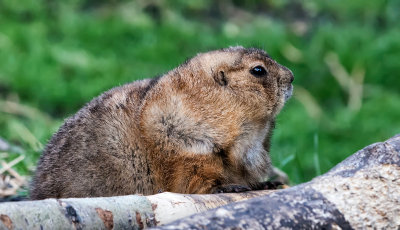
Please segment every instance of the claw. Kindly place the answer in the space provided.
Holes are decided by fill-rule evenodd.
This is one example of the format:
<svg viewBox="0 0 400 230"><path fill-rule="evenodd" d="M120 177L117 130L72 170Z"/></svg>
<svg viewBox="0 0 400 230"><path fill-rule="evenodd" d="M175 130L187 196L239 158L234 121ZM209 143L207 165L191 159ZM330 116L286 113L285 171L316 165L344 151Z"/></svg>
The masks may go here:
<svg viewBox="0 0 400 230"><path fill-rule="evenodd" d="M222 185L216 188L216 191L213 193L238 193L247 191L251 191L251 188L247 186L243 185L233 184L230 184L226 185Z"/></svg>

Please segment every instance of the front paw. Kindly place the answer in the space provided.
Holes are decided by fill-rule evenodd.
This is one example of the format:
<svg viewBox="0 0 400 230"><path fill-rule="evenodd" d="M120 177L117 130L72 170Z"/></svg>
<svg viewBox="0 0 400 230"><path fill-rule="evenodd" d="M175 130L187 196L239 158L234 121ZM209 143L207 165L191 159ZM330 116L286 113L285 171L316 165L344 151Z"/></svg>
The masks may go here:
<svg viewBox="0 0 400 230"><path fill-rule="evenodd" d="M283 187L285 185L280 181L266 181L262 182L257 185L252 187L255 190L273 190L278 189Z"/></svg>
<svg viewBox="0 0 400 230"><path fill-rule="evenodd" d="M211 193L239 193L249 191L251 191L251 188L245 185L231 184L227 184L229 185L221 185L213 189L215 190Z"/></svg>

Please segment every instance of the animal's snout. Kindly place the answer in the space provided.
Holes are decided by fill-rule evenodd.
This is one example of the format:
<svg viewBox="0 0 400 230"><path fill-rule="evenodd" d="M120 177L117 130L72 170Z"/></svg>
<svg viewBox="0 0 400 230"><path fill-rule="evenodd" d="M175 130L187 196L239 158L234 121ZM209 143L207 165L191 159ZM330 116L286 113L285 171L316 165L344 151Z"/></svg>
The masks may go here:
<svg viewBox="0 0 400 230"><path fill-rule="evenodd" d="M292 83L294 80L294 76L293 72L289 69L283 66L282 65L281 69L282 67L285 74L287 79L288 79L289 83Z"/></svg>
<svg viewBox="0 0 400 230"><path fill-rule="evenodd" d="M280 70L280 74L283 81L288 83L291 84L294 80L294 75L292 71L286 67L279 64L278 63Z"/></svg>
<svg viewBox="0 0 400 230"><path fill-rule="evenodd" d="M292 72L292 71L289 70L289 75L290 73L289 77L290 79L289 80L291 84L294 80L294 76Z"/></svg>

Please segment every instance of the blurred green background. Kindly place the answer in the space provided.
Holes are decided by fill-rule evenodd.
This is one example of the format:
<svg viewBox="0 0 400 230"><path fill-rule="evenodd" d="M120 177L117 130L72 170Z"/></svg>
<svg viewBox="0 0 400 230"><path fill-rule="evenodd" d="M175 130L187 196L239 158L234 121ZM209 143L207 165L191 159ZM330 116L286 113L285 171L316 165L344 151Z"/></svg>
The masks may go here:
<svg viewBox="0 0 400 230"><path fill-rule="evenodd" d="M371 143L384 140L400 132L400 0L334 0L328 1L250 0L212 1L176 0L172 1L68 0L61 1L39 0L1 0L0 5L0 137L13 145L20 147L1 155L2 160L9 161L22 154L26 156L23 162L15 167L21 175L31 175L43 147L65 118L71 115L93 98L109 88L139 79L152 77L170 70L197 53L230 46L258 47L264 49L280 63L290 68L295 74L295 87L294 96L279 116L271 153L274 164L287 172L294 184L304 182L328 170L356 151Z"/></svg>

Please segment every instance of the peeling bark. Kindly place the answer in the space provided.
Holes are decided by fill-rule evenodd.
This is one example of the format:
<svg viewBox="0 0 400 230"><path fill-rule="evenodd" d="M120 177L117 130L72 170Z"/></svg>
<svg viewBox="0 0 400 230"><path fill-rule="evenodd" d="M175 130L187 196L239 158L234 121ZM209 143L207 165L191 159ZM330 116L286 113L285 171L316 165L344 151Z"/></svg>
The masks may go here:
<svg viewBox="0 0 400 230"><path fill-rule="evenodd" d="M96 211L99 216L103 222L107 230L109 230L113 229L114 225L113 218L113 214L112 212L108 210L104 210L100 208L95 208Z"/></svg>
<svg viewBox="0 0 400 230"><path fill-rule="evenodd" d="M308 182L288 189L264 191L254 191L238 194L192 195L165 193L149 196L134 195L117 197L57 199L50 199L39 201L10 202L0 204L0 229L127 229L140 229L159 226L163 229L271 229L279 228L300 229L398 229L400 225L400 134L385 142L373 144L359 151L345 160L327 173Z"/></svg>
<svg viewBox="0 0 400 230"><path fill-rule="evenodd" d="M1 214L0 216L0 220L3 224L3 225L9 229L13 229L13 223L11 219L6 215Z"/></svg>

